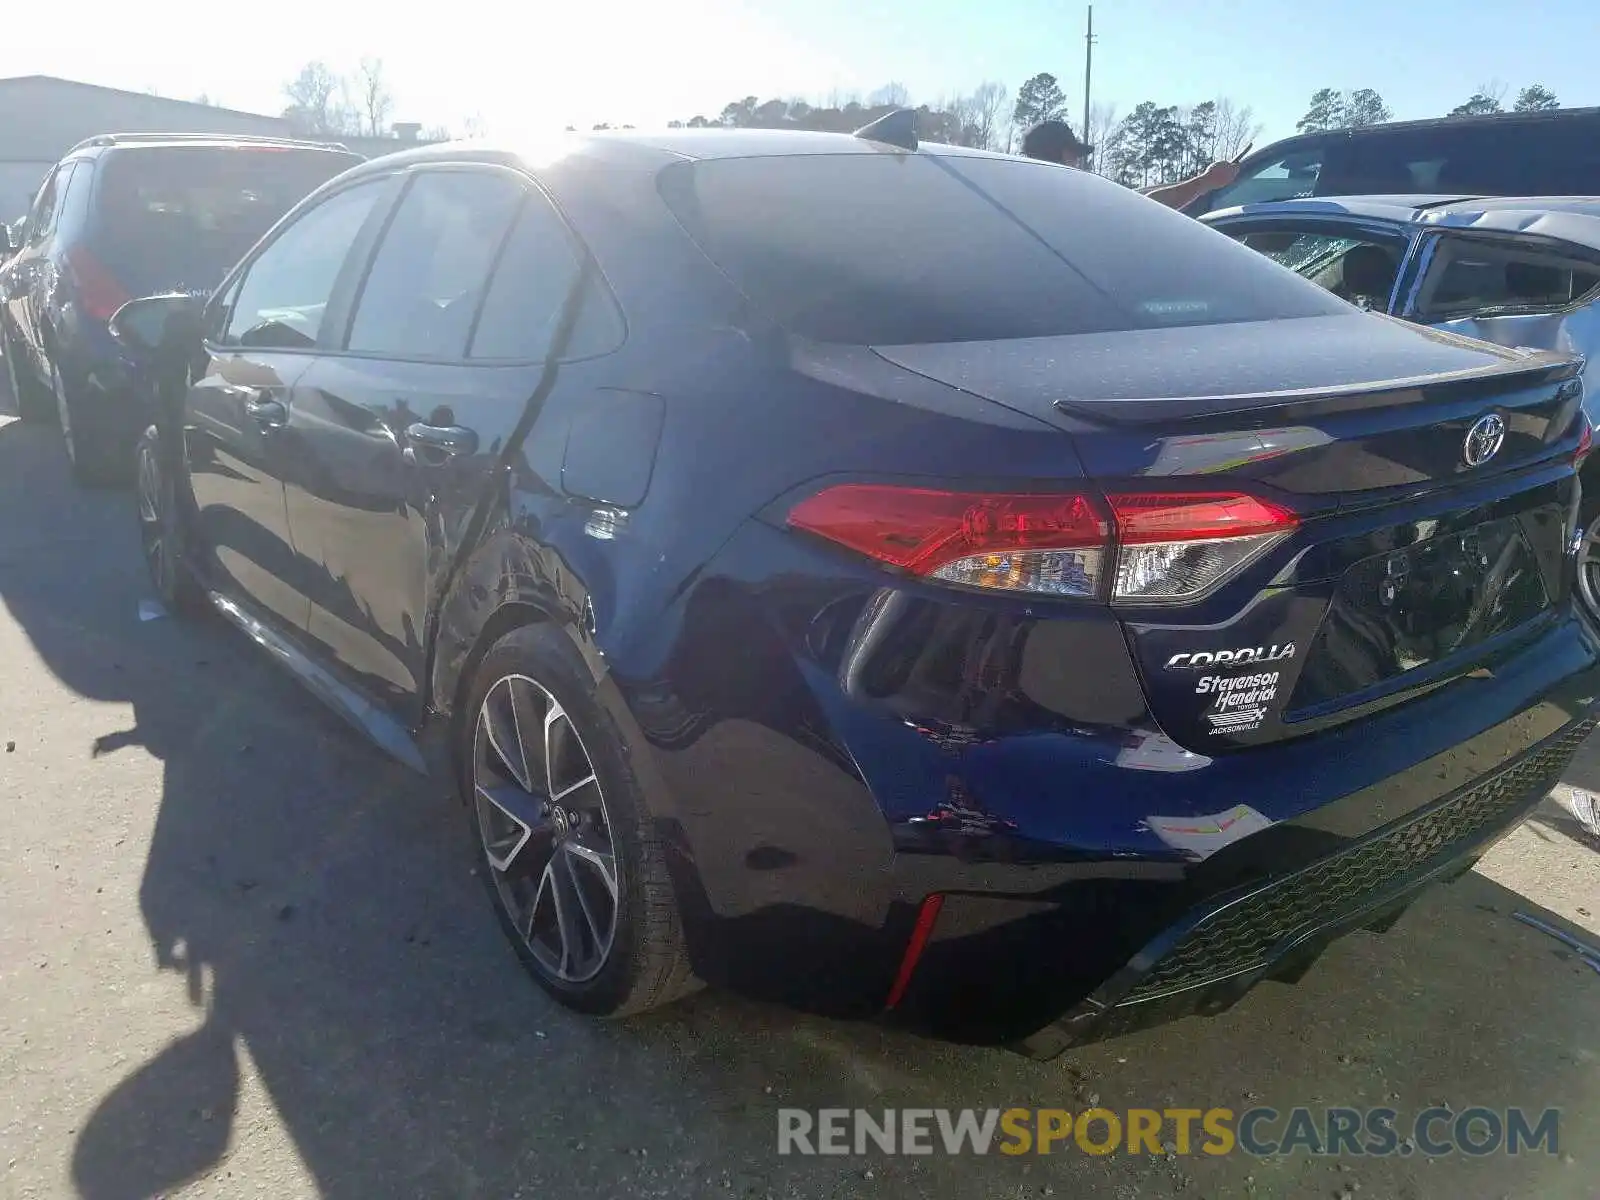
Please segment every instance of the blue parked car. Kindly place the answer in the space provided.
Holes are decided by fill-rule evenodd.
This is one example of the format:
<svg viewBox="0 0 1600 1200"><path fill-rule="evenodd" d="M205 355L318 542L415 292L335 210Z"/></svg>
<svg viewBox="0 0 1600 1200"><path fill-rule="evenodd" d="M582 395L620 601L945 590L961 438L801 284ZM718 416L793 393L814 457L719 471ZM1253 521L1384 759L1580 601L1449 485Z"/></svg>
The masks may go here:
<svg viewBox="0 0 1600 1200"><path fill-rule="evenodd" d="M894 1016L944 1036L1019 1046L1037 1054L1176 1014L1225 1008L1261 978L1294 978L1338 934L1386 925L1423 887L1463 872L1547 792L1596 721L1597 637L1573 603L1575 472L1591 441L1575 357L1494 347L1367 313L1216 231L1088 173L976 151L926 145L893 122L850 135L721 130L582 136L536 152L476 144L421 148L358 166L316 190L255 247L204 305L179 296L133 301L112 322L123 343L166 364L170 404L139 445L141 524L153 581L171 608L219 610L394 756L452 781L471 820L491 903L528 971L563 1004L599 1016L634 1014L708 983L829 1013Z"/></svg>

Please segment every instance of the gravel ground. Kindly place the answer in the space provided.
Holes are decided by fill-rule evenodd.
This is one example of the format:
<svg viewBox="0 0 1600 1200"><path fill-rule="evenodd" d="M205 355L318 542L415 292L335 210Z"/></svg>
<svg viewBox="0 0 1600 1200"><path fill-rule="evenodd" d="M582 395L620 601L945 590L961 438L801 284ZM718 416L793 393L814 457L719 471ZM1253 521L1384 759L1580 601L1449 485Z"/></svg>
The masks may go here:
<svg viewBox="0 0 1600 1200"><path fill-rule="evenodd" d="M1294 987L1266 985L1231 1012L1091 1047L1048 1064L927 1042L873 1025L827 1023L712 993L631 1024L591 1024L555 1008L520 973L478 889L460 811L366 746L228 630L140 618L142 582L128 495L72 490L53 437L0 416L0 1001L0 1196L529 1197L1164 1197L1593 1198L1600 1175L1600 979L1550 940L1509 920L1518 907L1600 936L1600 845L1552 804L1505 842L1477 872L1422 899L1388 935L1347 938ZM1048 1158L792 1158L775 1154L777 1107L1082 1107L1351 1105L1562 1108L1561 1154L1440 1160L1052 1155ZM1600 788L1600 753L1590 746L1570 778Z"/></svg>

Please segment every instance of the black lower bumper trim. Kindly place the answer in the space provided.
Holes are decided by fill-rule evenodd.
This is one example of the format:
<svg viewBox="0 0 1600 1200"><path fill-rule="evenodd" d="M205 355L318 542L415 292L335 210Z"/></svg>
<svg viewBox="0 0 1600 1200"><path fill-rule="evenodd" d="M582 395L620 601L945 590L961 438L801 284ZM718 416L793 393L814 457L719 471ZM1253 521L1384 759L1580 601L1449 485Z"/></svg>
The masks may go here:
<svg viewBox="0 0 1600 1200"><path fill-rule="evenodd" d="M1504 767L1335 853L1289 874L1236 894L1215 899L1186 915L1141 950L1125 968L1069 1013L1028 1039L1019 1048L1036 1057L1051 1057L1068 1047L1189 1014L1223 1011L1260 980L1297 973L1341 933L1393 919L1421 887L1465 870L1488 845L1521 820L1557 782L1576 751L1600 721L1592 717L1574 723Z"/></svg>

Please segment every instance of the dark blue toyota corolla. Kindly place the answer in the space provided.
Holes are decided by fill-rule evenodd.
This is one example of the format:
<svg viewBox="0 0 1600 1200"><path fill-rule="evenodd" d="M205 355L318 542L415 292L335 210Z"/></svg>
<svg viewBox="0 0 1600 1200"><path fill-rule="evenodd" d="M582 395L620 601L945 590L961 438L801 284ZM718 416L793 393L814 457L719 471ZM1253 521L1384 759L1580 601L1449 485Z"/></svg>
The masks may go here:
<svg viewBox="0 0 1600 1200"><path fill-rule="evenodd" d="M830 1013L893 1013L945 1036L1017 1045L1039 1054L1148 1021L1225 1007L1261 978L1293 978L1339 933L1386 926L1422 887L1464 871L1544 795L1596 721L1597 637L1573 607L1575 470L1590 442L1576 360L1491 346L1359 311L1227 237L1093 175L904 137L717 131L580 138L538 157L469 144L421 149L359 165L310 196L257 245L205 306L155 296L122 309L116 336L170 364L168 405L139 448L141 530L155 585L175 610L220 610L395 756L452 778L470 815L493 905L531 974L564 1004L598 1015L634 1014L708 982Z"/></svg>

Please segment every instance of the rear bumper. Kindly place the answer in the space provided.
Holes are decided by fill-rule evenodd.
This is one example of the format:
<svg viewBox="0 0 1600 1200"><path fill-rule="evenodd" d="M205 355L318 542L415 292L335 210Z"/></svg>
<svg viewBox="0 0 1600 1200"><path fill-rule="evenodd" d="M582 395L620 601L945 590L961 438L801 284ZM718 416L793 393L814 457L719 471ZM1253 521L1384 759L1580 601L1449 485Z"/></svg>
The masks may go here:
<svg viewBox="0 0 1600 1200"><path fill-rule="evenodd" d="M709 982L822 1011L858 1015L885 1009L927 896L942 896L940 913L894 1012L907 1022L958 1040L1014 1045L1052 1028L1042 1044L1065 1045L1240 993L1258 978L1289 970L1331 936L1374 921L1418 888L1463 866L1534 806L1556 780L1600 705L1600 663L1594 630L1567 608L1530 642L1473 674L1341 727L1239 753L1199 756L1162 737L1146 708L1119 627L1096 612L1013 605L912 586L884 590L879 576L841 566L783 573L804 550L777 552L772 535L755 529L734 539L715 574L686 592L681 617L653 626L668 644L645 671L625 672L626 652L608 653L619 688L610 705L629 742L672 868L697 973Z"/></svg>
<svg viewBox="0 0 1600 1200"><path fill-rule="evenodd" d="M61 360L58 364L77 394L81 410L77 417L78 425L90 428L106 445L130 451L138 437L154 418L150 389L103 326L83 320L63 330L58 348Z"/></svg>
<svg viewBox="0 0 1600 1200"><path fill-rule="evenodd" d="M1071 1046L1193 1014L1209 1015L1226 1010L1263 979L1296 977L1335 938L1361 927L1386 927L1425 886L1461 875L1496 841L1516 826L1549 791L1598 721L1592 716L1579 720L1494 773L1296 872L1216 898L1190 911L1145 946L1112 978L1057 1020L1025 1038L1021 1047L1036 1057L1052 1057Z"/></svg>

